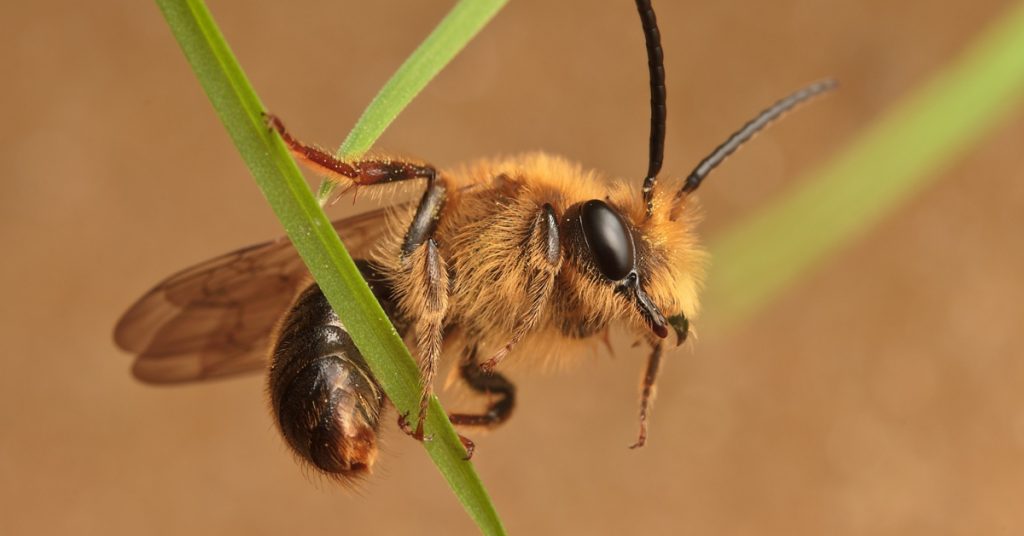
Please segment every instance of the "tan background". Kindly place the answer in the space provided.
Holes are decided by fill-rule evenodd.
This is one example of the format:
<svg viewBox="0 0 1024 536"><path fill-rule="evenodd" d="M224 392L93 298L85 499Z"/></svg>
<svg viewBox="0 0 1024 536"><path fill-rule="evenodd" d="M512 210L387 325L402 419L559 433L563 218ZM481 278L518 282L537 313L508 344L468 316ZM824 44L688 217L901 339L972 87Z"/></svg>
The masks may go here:
<svg viewBox="0 0 1024 536"><path fill-rule="evenodd" d="M649 448L631 453L641 359L620 340L614 360L603 353L570 373L523 378L518 414L503 431L478 438L477 466L511 532L519 534L1024 534L1024 402L1019 320L1024 316L1024 257L1019 238L1024 219L1024 120L1016 115L943 174L941 179L743 326L728 332L706 331L692 350L672 354L665 370ZM202 534L299 532L309 534L470 534L474 529L421 449L391 429L376 477L354 494L307 477L298 469L272 430L258 377L164 390L141 385L128 375L130 358L114 348L109 334L118 315L153 283L178 268L281 232L151 2L44 4L23 2L7 6L0 55L5 126L0 133L0 160L5 168L0 205L3 359L0 390L0 533ZM897 99L931 76L1009 3L1002 0L779 2L658 2L667 60L670 107L668 171L681 174L748 116L787 91L827 74L843 80L842 92L795 115L731 159L703 190L709 237L782 191L799 175L824 162ZM513 2L388 131L380 145L449 165L471 158L538 148L561 153L614 176L636 177L645 168L647 85L641 38L632 2L523 2ZM449 3L390 0L377 2L211 3L213 11L264 101L304 138L335 147L380 85L443 14Z"/></svg>

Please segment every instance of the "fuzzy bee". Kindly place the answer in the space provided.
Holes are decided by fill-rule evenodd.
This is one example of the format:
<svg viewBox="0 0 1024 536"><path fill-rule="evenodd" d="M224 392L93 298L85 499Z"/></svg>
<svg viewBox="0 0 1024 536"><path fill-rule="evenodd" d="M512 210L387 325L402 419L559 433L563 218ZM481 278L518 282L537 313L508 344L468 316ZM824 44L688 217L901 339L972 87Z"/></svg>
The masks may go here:
<svg viewBox="0 0 1024 536"><path fill-rule="evenodd" d="M277 131L298 160L349 190L416 180L427 185L419 203L382 209L334 223L376 297L419 359L424 383L419 415L398 417L401 427L421 441L428 400L443 353L457 357L459 375L472 390L491 395L483 411L448 415L455 426L495 427L508 420L515 406L516 387L498 371L504 362L539 356L561 358L590 347L588 340L605 336L612 325L623 325L650 347L640 400L638 448L646 442L648 408L664 350L684 343L699 309L698 297L706 256L695 235L694 192L717 165L767 124L800 103L835 86L832 81L819 82L791 94L760 113L706 157L683 182L658 182L664 151L666 96L660 35L650 0L636 0L645 36L651 87L651 126L648 170L635 189L623 183L610 187L593 172L567 160L541 153L477 162L454 170L438 170L427 164L387 157L345 162L292 136L277 117L267 116L269 127ZM279 239L224 255L169 277L136 302L121 318L114 333L118 346L137 355L132 373L142 381L164 383L211 379L269 367L268 388L274 420L292 451L324 474L344 480L368 473L377 455L377 438L387 400L358 349L288 241ZM473 442L464 438L470 456Z"/></svg>

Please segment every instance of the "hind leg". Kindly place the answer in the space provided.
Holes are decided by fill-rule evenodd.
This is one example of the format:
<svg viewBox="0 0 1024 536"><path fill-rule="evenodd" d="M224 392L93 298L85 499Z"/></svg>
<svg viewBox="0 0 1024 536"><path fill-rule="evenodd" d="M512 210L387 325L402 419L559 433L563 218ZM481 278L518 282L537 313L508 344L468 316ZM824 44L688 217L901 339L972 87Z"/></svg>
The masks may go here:
<svg viewBox="0 0 1024 536"><path fill-rule="evenodd" d="M418 359L423 377L423 388L416 429L409 433L417 439L424 440L423 428L429 400L433 392L433 381L440 356L443 336L443 323L448 304L449 278L446 264L433 237L447 198L447 184L445 178L439 175L433 166L388 159L369 159L353 161L343 161L315 146L304 144L292 136L276 116L266 115L267 124L279 134L297 159L336 182L350 186L368 186L420 179L426 179L426 187L402 244L400 266L407 276L408 286L401 289L402 298L396 303L400 317L415 319L411 326L417 343ZM409 429L408 423L402 422L404 429Z"/></svg>

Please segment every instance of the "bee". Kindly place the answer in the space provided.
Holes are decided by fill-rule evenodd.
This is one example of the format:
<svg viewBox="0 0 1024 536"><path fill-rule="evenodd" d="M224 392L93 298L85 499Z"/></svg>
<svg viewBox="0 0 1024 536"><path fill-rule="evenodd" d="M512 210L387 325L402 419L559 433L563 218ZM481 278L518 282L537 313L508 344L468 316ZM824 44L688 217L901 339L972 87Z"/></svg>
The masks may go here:
<svg viewBox="0 0 1024 536"><path fill-rule="evenodd" d="M544 358L559 361L587 350L613 326L623 326L650 349L640 393L639 430L633 449L647 441L648 412L664 351L685 342L700 308L698 299L706 258L695 233L695 192L713 169L766 125L799 104L836 86L831 79L814 83L774 103L726 139L681 182L660 182L666 123L666 87L660 34L651 0L636 0L646 43L652 97L648 165L638 191L623 183L608 187L597 174L563 158L541 153L485 160L443 172L426 163L385 157L345 161L293 137L278 117L267 115L267 125L279 134L297 160L349 190L419 180L426 184L419 202L385 208L333 223L371 289L418 358L423 378L423 396L418 415L397 418L405 433L424 441L423 423L442 353L458 356L458 376L475 392L488 395L488 404L478 413L451 413L450 422L461 427L497 427L509 419L516 405L516 386L498 370L504 362ZM377 439L388 400L357 347L288 241L279 239L229 253L173 275L143 296L122 317L114 330L117 345L136 355L132 373L143 382L167 383L203 380L268 369L267 388L274 420L288 445L300 459L327 475L346 482L369 473L377 457ZM472 455L473 442L463 437L468 456Z"/></svg>

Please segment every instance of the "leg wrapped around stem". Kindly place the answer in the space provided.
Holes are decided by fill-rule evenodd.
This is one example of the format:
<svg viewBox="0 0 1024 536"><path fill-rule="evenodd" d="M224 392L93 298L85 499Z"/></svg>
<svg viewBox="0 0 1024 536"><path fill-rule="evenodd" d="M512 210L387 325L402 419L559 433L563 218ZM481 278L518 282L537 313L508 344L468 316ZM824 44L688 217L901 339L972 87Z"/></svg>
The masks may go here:
<svg viewBox="0 0 1024 536"><path fill-rule="evenodd" d="M406 264L412 277L408 279L410 286L403 290L410 302L416 304L417 317L413 326L423 383L423 391L420 403L416 433L417 439L422 439L422 431L427 412L430 397L433 392L433 383L441 353L443 338L443 324L448 306L448 271L433 239L429 239L406 258Z"/></svg>
<svg viewBox="0 0 1024 536"><path fill-rule="evenodd" d="M415 430L410 425L406 415L399 416L399 424L408 434L421 441L426 439L423 430L442 346L444 322L448 310L449 284L448 269L433 236L442 214L447 192L446 182L432 166L390 159L369 159L354 161L344 161L317 147L302 143L288 132L280 119L272 115L266 115L267 122L282 138L293 155L301 162L334 181L350 187L378 185L417 179L426 179L427 185L402 244L399 266L406 276L400 279L405 283L395 286L396 300L403 316L413 319L412 327L418 350L418 358L423 378L423 390ZM471 453L472 447L471 441L466 450Z"/></svg>
<svg viewBox="0 0 1024 536"><path fill-rule="evenodd" d="M267 114L266 118L267 124L280 135L295 158L317 173L321 174L346 187L377 185L416 179L427 179L430 183L436 175L436 170L431 166L390 159L370 159L351 161L344 161L319 147L305 144L292 136L278 117Z"/></svg>

